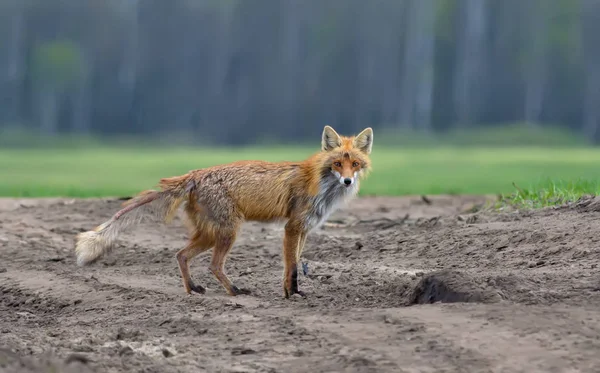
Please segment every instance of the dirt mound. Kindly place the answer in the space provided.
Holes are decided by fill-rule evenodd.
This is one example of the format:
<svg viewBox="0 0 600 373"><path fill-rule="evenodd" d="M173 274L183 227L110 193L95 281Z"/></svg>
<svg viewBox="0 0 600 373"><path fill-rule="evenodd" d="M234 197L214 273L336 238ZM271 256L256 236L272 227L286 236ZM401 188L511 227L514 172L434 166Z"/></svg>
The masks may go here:
<svg viewBox="0 0 600 373"><path fill-rule="evenodd" d="M0 371L33 371L284 372L488 371L525 372L600 371L600 270L600 220L598 214L600 203L592 197L567 206L536 211L493 213L482 209L486 197L440 197L430 198L362 198L333 215L325 226L309 235L302 260L308 272L299 276L300 288L308 294L307 298L283 299L281 286L283 225L279 224L245 224L227 262L227 272L239 287L252 289L252 296L228 297L208 269L209 259L203 255L190 263L194 281L208 288L206 295L186 295L174 255L186 243L186 230L177 218L170 227L146 222L124 233L114 251L91 267L77 268L73 250L76 233L95 227L119 209L121 201L108 199L98 200L0 200L0 348Z"/></svg>
<svg viewBox="0 0 600 373"><path fill-rule="evenodd" d="M465 274L467 273L449 270L442 270L433 272L424 276L417 284L410 294L408 300L408 304L429 304L439 302L447 303L466 302L492 303L501 301L503 298L500 292L487 284L482 283L481 279Z"/></svg>

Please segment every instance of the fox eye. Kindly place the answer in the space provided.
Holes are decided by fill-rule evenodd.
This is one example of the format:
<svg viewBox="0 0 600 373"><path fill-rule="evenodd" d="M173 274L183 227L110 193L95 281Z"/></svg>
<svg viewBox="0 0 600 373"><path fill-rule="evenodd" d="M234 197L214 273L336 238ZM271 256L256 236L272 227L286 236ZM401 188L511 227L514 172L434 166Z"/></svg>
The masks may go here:
<svg viewBox="0 0 600 373"><path fill-rule="evenodd" d="M334 162L334 166L339 167L341 167L341 163L339 162Z"/></svg>
<svg viewBox="0 0 600 373"><path fill-rule="evenodd" d="M356 161L354 161L352 165L354 167L358 167L359 165L360 164Z"/></svg>

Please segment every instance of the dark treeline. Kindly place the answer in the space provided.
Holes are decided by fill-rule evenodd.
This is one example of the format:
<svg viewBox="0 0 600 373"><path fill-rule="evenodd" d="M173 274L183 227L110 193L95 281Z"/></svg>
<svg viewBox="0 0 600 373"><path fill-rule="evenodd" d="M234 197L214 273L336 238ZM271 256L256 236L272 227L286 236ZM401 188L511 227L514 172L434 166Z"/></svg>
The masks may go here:
<svg viewBox="0 0 600 373"><path fill-rule="evenodd" d="M166 131L220 143L240 144L264 138L299 139L316 134L327 123L348 133L368 126L416 130L426 132L521 121L524 126L562 125L584 134L589 139L600 140L600 0L237 0L0 0L0 127L16 126L50 135L59 133L164 135Z"/></svg>

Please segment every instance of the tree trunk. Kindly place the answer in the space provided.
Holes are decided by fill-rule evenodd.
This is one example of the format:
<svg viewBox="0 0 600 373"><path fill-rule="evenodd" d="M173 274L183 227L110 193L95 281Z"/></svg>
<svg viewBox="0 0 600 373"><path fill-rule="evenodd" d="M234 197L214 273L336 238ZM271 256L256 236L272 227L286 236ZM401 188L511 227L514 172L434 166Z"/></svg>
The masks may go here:
<svg viewBox="0 0 600 373"><path fill-rule="evenodd" d="M476 95L481 95L480 87L482 87L481 81L481 77L486 27L486 18L487 0L462 0L462 11L464 27L457 41L457 49L454 78L454 92L453 96L457 122L459 126L469 125L478 119L479 104L478 100L475 100Z"/></svg>
<svg viewBox="0 0 600 373"><path fill-rule="evenodd" d="M436 2L421 0L422 8L419 20L421 26L420 35L420 45L418 78L418 83L416 95L415 120L415 124L420 131L431 132L431 126L435 69L435 26Z"/></svg>
<svg viewBox="0 0 600 373"><path fill-rule="evenodd" d="M414 125L414 106L415 101L414 94L417 90L418 81L417 80L417 72L419 68L420 28L421 24L420 15L422 12L423 4L427 1L419 0L411 0L408 11L408 16L407 33L405 41L403 64L401 72L401 82L402 80L399 108L399 116L400 126L407 128Z"/></svg>
<svg viewBox="0 0 600 373"><path fill-rule="evenodd" d="M287 131L281 131L280 134L283 135L287 132L293 136L302 135L302 126L298 125L295 111L298 103L298 79L301 74L300 55L300 33L302 10L303 4L294 0L284 0L282 6L282 17L283 35L281 38L282 45L281 46L283 66L283 74L280 86L275 88L281 92L281 104L279 117L287 124Z"/></svg>
<svg viewBox="0 0 600 373"><path fill-rule="evenodd" d="M600 4L594 0L583 0L582 7L582 29L584 56L585 82L584 97L583 131L586 137L593 143L598 144L600 139L599 127L600 123L600 53L598 50L598 44L600 41L597 30L597 15L600 10Z"/></svg>
<svg viewBox="0 0 600 373"><path fill-rule="evenodd" d="M52 136L57 134L58 130L59 99L59 95L56 89L52 87L43 87L40 91L39 104L40 128L42 133L46 135Z"/></svg>
<svg viewBox="0 0 600 373"><path fill-rule="evenodd" d="M72 127L75 132L80 134L89 135L91 131L91 113L92 91L91 81L93 76L93 58L90 58L86 53L86 58L84 58L83 75L78 83L76 88L72 94Z"/></svg>
<svg viewBox="0 0 600 373"><path fill-rule="evenodd" d="M137 65L139 54L139 10L140 0L123 0L123 5L126 16L126 27L127 33L123 36L126 38L118 74L120 82L128 98L129 106L131 106L137 79Z"/></svg>
<svg viewBox="0 0 600 373"><path fill-rule="evenodd" d="M402 71L402 79L400 111L400 122L403 127L412 126L429 132L431 125L431 117L434 77L434 47L435 35L434 31L436 3L432 1L413 0L409 10L407 39L404 54L404 63Z"/></svg>
<svg viewBox="0 0 600 373"><path fill-rule="evenodd" d="M530 53L527 63L525 102L525 120L527 125L535 126L540 122L543 107L543 103L547 64L547 35L548 29L547 25L548 19L547 13L549 8L544 0L538 1L531 0L530 5L530 10L531 20L529 34L531 36L528 44Z"/></svg>
<svg viewBox="0 0 600 373"><path fill-rule="evenodd" d="M12 8L12 14L10 28L10 41L7 50L8 61L6 74L7 88L6 94L7 102L5 102L6 116L4 119L10 122L15 122L19 120L20 99L23 81L23 74L22 67L24 64L23 60L24 24L24 6L22 2L17 0Z"/></svg>

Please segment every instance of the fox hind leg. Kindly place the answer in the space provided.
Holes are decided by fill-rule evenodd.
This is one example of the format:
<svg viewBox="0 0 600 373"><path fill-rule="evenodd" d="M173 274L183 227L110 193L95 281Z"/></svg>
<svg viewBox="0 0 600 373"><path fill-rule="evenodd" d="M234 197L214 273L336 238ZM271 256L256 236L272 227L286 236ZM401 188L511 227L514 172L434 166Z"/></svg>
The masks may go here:
<svg viewBox="0 0 600 373"><path fill-rule="evenodd" d="M191 277L189 269L189 261L196 256L208 250L214 246L214 241L207 236L203 236L197 232L192 238L187 245L176 254L178 264L182 278L183 283L186 293L191 294L192 291L199 294L204 294L206 290L201 286L194 283Z"/></svg>
<svg viewBox="0 0 600 373"><path fill-rule="evenodd" d="M225 264L227 256L234 244L236 237L236 233L235 229L230 231L223 231L219 232L214 249L210 266L210 270L230 295L234 296L239 295L246 295L251 294L251 291L247 289L241 289L234 285L227 275L225 269Z"/></svg>

